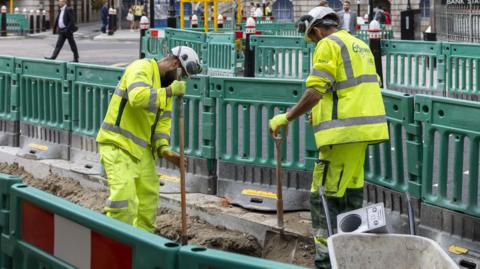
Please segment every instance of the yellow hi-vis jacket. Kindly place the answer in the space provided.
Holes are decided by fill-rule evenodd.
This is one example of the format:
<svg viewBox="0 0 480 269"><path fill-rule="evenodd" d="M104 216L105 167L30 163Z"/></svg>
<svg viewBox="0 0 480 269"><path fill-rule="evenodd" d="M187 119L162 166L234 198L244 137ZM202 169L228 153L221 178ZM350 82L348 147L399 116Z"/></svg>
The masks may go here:
<svg viewBox="0 0 480 269"><path fill-rule="evenodd" d="M172 98L167 98L165 88L161 88L160 76L157 63L154 59L142 59L131 63L126 69L111 99L107 112L96 140L100 143L110 143L118 146L132 155L135 159L141 159L144 149L148 147L152 150L153 157L156 158L157 149L164 146L169 146L171 121Z"/></svg>
<svg viewBox="0 0 480 269"><path fill-rule="evenodd" d="M363 142L376 143L389 139L384 106L379 83L379 78L376 71L374 58L368 46L362 41L351 35L346 30L341 30L321 40L316 47L313 58L313 68L306 82L306 87L314 89L321 93L323 97L312 110L312 123L317 148L329 145Z"/></svg>

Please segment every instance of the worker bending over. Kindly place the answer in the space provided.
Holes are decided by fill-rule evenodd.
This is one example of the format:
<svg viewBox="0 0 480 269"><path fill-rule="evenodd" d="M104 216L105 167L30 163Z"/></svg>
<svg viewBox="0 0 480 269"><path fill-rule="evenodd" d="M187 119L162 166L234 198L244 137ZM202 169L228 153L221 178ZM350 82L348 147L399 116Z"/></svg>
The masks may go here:
<svg viewBox="0 0 480 269"><path fill-rule="evenodd" d="M312 222L316 247L315 263L317 268L330 268L327 244L326 222L318 192L321 185L325 188L331 219L335 222L338 214L362 207L363 200L364 168L365 155L368 144L381 142L389 138L384 106L373 56L367 45L344 30L337 30L341 20L330 7L315 7L307 15L302 16L298 25L300 32L304 32L306 41L317 43L313 58L313 68L306 81L306 90L302 98L288 113L277 115L269 121L270 132L276 134L281 127L311 110L311 122L314 132L316 145L319 150L319 157L314 168L310 199Z"/></svg>
<svg viewBox="0 0 480 269"><path fill-rule="evenodd" d="M157 156L161 157L178 166L180 161L178 154L170 150L169 146L171 122L171 113L173 96L183 96L186 90L186 83L181 78L197 74L202 70L198 56L194 50L185 46L180 46L172 49L170 54L158 61L153 59L146 59L136 60L127 67L111 99L108 110L97 137L99 145L100 159L106 172L110 192L105 209L107 216L117 219L149 232L154 232L159 190L159 178L155 166L155 161Z"/></svg>

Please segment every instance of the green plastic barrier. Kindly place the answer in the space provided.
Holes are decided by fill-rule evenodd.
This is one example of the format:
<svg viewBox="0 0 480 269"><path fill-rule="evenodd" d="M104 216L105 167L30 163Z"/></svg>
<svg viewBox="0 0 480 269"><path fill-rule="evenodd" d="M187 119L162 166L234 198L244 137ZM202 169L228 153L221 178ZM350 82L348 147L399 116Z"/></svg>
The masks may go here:
<svg viewBox="0 0 480 269"><path fill-rule="evenodd" d="M444 42L442 45L442 51L446 58L447 82L447 93L451 95L451 93L472 95L473 94L480 94L480 57L477 52L480 48L479 44L455 43L450 43Z"/></svg>
<svg viewBox="0 0 480 269"><path fill-rule="evenodd" d="M12 95L19 94L20 98L20 121L27 123L41 125L59 129L70 130L71 126L70 96L71 92L66 77L66 62L34 59L22 58L15 58L15 72L18 76L19 86L15 91L12 87Z"/></svg>
<svg viewBox="0 0 480 269"><path fill-rule="evenodd" d="M293 78L298 79L305 78L308 76L311 65L311 57L312 49L308 46L303 37L274 36L260 35L250 36L251 40L251 45L255 50L255 76L265 78Z"/></svg>
<svg viewBox="0 0 480 269"><path fill-rule="evenodd" d="M11 120L18 120L18 113L11 110L11 99L16 97L11 95L11 91L12 77L14 77L14 57L6 56L0 56L0 119ZM19 105L14 102L13 106Z"/></svg>
<svg viewBox="0 0 480 269"><path fill-rule="evenodd" d="M17 184L22 182L21 178L16 176L0 173L0 232L2 236L8 238L9 236L9 230L10 208L10 189L12 185ZM11 262L10 258L2 253L0 253L0 264L1 268L11 268ZM2 240L0 240L0 250L2 246Z"/></svg>
<svg viewBox="0 0 480 269"><path fill-rule="evenodd" d="M171 241L147 232L142 231L131 226L69 202L34 188L20 184L12 186L11 193L11 212L9 238L2 234L2 252L12 258L14 268L28 269L33 268L104 268L177 269L177 253L179 249L179 245Z"/></svg>
<svg viewBox="0 0 480 269"><path fill-rule="evenodd" d="M357 32L356 30L355 36L363 41L368 44L369 43L369 39L368 30L358 30ZM388 39L394 39L393 32L393 30L382 29L381 32L381 39L385 40Z"/></svg>
<svg viewBox="0 0 480 269"><path fill-rule="evenodd" d="M25 34L27 32L28 26L28 20L25 14L7 14L7 33ZM2 22L0 19L0 29L2 26Z"/></svg>
<svg viewBox="0 0 480 269"><path fill-rule="evenodd" d="M303 34L298 33L298 30L295 24L296 23L286 23L275 22L271 23L261 24L256 25L256 31L258 31L262 33L262 35L269 35L288 36L303 36Z"/></svg>
<svg viewBox="0 0 480 269"><path fill-rule="evenodd" d="M410 95L386 90L382 92L390 133L390 140L383 143L369 146L366 157L365 164L365 179L370 182L376 184L401 192L409 191L414 197L420 197L421 185L421 154L422 150L421 127L414 119L414 97Z"/></svg>
<svg viewBox="0 0 480 269"><path fill-rule="evenodd" d="M384 81L386 85L386 89L401 91L412 93L425 93L443 95L445 84L445 72L444 57L441 53L442 47L440 42L415 41L393 40L382 40L382 54L386 56L386 70L384 77Z"/></svg>
<svg viewBox="0 0 480 269"><path fill-rule="evenodd" d="M274 269L304 269L305 267L271 261L266 260L243 255L235 254L217 250L202 248L204 247L190 246L183 246L179 252L179 269Z"/></svg>
<svg viewBox="0 0 480 269"><path fill-rule="evenodd" d="M275 163L274 152L274 144L267 131L267 120L273 117L279 111L284 111L295 104L303 94L306 85L303 80L235 78L213 77L210 80L211 87L209 96L217 98L218 108L218 130L232 130L222 133L219 138L219 159L240 164L251 164L274 167ZM283 151L290 154L283 164L284 168L302 169L312 168L316 148L306 145L304 151L300 150L300 141L308 137L300 127L300 122L304 118L291 122L289 133L289 143L283 143Z"/></svg>
<svg viewBox="0 0 480 269"><path fill-rule="evenodd" d="M480 217L479 192L479 155L480 125L476 116L480 113L480 104L475 102L430 96L416 95L415 100L415 120L420 121L423 126L423 165L422 200L431 204Z"/></svg>
<svg viewBox="0 0 480 269"><path fill-rule="evenodd" d="M208 50L207 54L208 58L207 60L208 64L208 75L221 75L234 76L235 74L237 63L236 46L235 41L236 41L234 33L226 33L222 34L216 33L207 33L207 46Z"/></svg>
<svg viewBox="0 0 480 269"><path fill-rule="evenodd" d="M204 69L208 69L208 57L207 34L202 32L183 30L169 28L165 28L165 36L168 48L172 48L176 46L180 46L183 45L188 46L194 49L197 53L204 65Z"/></svg>
<svg viewBox="0 0 480 269"><path fill-rule="evenodd" d="M144 37L142 39L142 51L145 55L145 58L151 58L160 59L169 53L167 43L165 38L163 37L153 37L152 34L152 30L155 31L160 31L157 29L148 29Z"/></svg>
<svg viewBox="0 0 480 269"><path fill-rule="evenodd" d="M183 100L184 100L185 142L185 153L190 156L201 157L208 159L214 159L216 155L215 146L215 103L214 99L210 97L209 88L209 76L195 76L187 80L187 90ZM172 122L173 126L172 139L172 146L178 151L179 140L178 131L179 133L177 102L175 102L173 109L173 117Z"/></svg>
<svg viewBox="0 0 480 269"><path fill-rule="evenodd" d="M69 63L67 66L67 78L71 83L71 100L72 130L75 133L95 137L102 123L108 107L110 99L114 92L117 85L125 69L119 68L85 64Z"/></svg>

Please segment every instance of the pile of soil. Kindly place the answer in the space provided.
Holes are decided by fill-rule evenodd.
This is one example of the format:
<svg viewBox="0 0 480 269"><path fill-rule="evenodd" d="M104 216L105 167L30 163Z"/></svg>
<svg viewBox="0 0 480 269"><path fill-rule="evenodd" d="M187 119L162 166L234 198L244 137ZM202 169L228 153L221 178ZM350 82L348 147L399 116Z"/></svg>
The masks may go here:
<svg viewBox="0 0 480 269"><path fill-rule="evenodd" d="M30 186L37 188L74 203L104 214L103 207L108 196L107 190L89 188L82 186L79 182L69 178L64 178L51 174L47 177L42 179L36 178L15 163L14 164L0 163L0 172L19 176L23 178L24 182ZM193 244L257 257L261 257L263 249L256 238L251 235L235 231L229 230L223 227L215 226L209 224L197 217L189 217L188 224L189 244ZM181 233L181 218L179 213L169 209L160 207L156 221L157 227L155 234L159 235L172 240L178 240ZM313 242L307 241L302 241L297 244L297 249L295 253L294 264L310 267L313 267L313 259L315 252ZM272 255L269 259L276 260L278 255ZM268 249L276 246L267 246Z"/></svg>

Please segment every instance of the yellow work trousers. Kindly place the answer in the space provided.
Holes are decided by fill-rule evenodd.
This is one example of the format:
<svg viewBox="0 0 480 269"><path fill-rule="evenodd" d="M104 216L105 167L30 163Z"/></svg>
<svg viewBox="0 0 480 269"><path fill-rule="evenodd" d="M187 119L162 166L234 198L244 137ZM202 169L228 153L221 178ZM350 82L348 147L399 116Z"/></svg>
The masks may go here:
<svg viewBox="0 0 480 269"><path fill-rule="evenodd" d="M111 144L99 144L99 149L101 161L106 173L110 192L105 209L107 216L128 223L145 231L152 232L155 230L155 224L158 200L159 198L159 177L156 171L155 164L150 148L145 148L142 158L138 160L134 158L127 152L115 145Z"/></svg>

